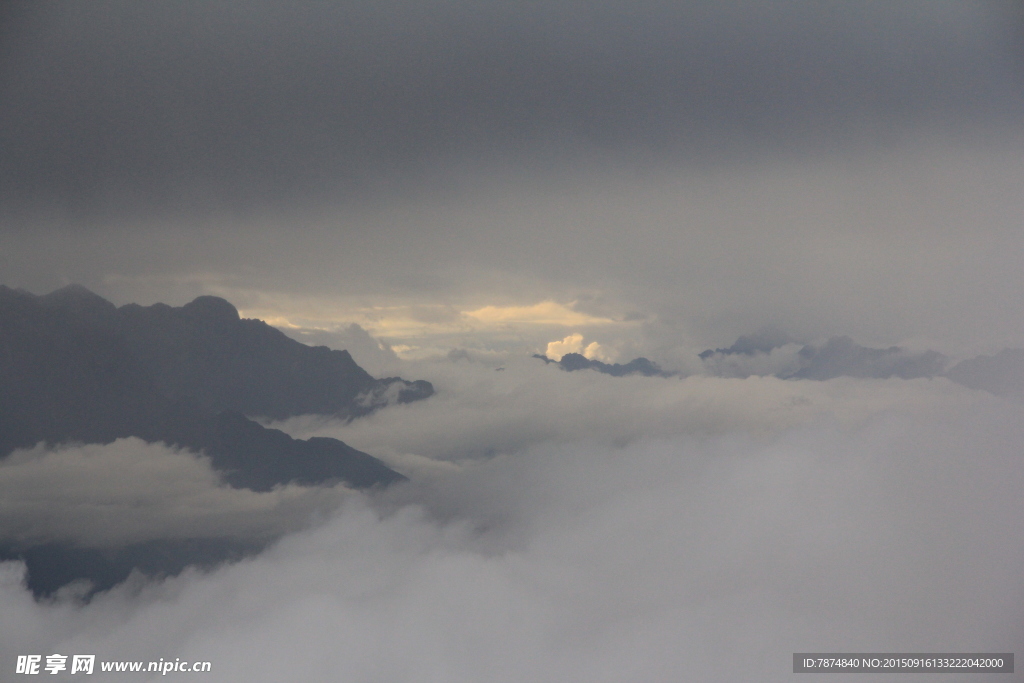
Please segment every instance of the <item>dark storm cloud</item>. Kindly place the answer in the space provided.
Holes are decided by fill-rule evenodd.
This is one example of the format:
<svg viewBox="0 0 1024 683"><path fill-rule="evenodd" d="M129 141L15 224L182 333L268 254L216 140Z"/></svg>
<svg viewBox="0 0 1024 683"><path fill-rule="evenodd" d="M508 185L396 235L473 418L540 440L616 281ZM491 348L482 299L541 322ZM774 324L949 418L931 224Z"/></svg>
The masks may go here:
<svg viewBox="0 0 1024 683"><path fill-rule="evenodd" d="M1017 57L1020 18L1009 3L917 3L858 5L825 2L724 4L572 2L492 4L393 1L374 3L35 3L7 11L0 55L0 181L8 207L42 207L75 215L245 206L354 190L383 179L421 178L434 172L438 163L546 154L548 160L599 149L616 154L733 154L779 143L840 141L887 135L904 124L1006 115L1019 105L1020 62Z"/></svg>

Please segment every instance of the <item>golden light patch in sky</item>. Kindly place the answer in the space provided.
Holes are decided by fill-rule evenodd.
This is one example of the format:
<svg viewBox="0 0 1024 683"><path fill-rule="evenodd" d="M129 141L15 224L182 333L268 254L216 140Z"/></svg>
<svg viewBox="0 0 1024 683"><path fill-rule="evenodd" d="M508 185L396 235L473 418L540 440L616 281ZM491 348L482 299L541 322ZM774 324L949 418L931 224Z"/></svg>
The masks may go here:
<svg viewBox="0 0 1024 683"><path fill-rule="evenodd" d="M485 324L517 323L571 326L613 324L617 322L611 319L592 316L572 309L568 306L551 300L547 300L528 306L498 306L490 305L471 311L465 311L463 315Z"/></svg>
<svg viewBox="0 0 1024 683"><path fill-rule="evenodd" d="M414 303L386 306L369 306L355 302L310 300L261 294L253 305L239 310L242 317L258 318L278 327L330 330L355 322L375 336L407 338L441 334L481 332L518 325L568 327L596 326L622 324L610 318L595 316L572 309L573 303L565 304L550 300L528 305L497 306L489 305L462 312L456 306L444 304L420 304Z"/></svg>
<svg viewBox="0 0 1024 683"><path fill-rule="evenodd" d="M354 322L373 335L380 337L414 337L432 334L469 330L472 326L465 321L459 320L458 314L448 315L432 306L400 306L378 307L355 306L349 307L342 305L334 309L282 311L276 308L246 308L239 311L241 317L260 319L275 327L284 328L334 331Z"/></svg>
<svg viewBox="0 0 1024 683"><path fill-rule="evenodd" d="M356 324L371 336L387 344L399 357L407 359L442 355L455 348L491 349L521 347L542 351L552 338L596 328L634 328L636 323L575 310L576 301L562 302L550 299L523 305L479 305L479 301L443 304L412 301L371 302L362 297L298 296L281 292L233 289L221 286L208 288L213 293L238 302L240 317L260 319L282 330L300 330L332 333L341 332L351 324ZM577 350L590 357L609 362L617 355L609 347L589 340Z"/></svg>

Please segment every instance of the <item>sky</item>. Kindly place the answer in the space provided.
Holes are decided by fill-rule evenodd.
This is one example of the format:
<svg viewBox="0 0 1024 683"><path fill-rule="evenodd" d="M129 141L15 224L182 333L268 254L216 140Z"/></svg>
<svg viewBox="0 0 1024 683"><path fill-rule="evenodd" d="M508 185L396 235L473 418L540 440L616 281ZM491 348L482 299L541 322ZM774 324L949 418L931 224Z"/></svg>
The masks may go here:
<svg viewBox="0 0 1024 683"><path fill-rule="evenodd" d="M0 284L42 294L74 281L115 302L180 304L210 293L308 343L348 349L372 373L433 381L436 396L347 424L306 416L276 426L298 437L333 435L388 462L413 480L382 496L300 486L259 494L223 486L202 456L135 441L23 451L0 464L4 533L98 545L178 536L190 529L282 540L258 557L205 574L133 582L84 605L72 595L39 605L20 586L17 564L3 567L0 660L23 651L94 648L113 658L209 657L225 680L272 680L298 668L311 680L785 680L794 651L1011 650L1021 639L1023 535L1008 522L1020 518L1020 401L962 387L942 377L779 380L801 346L703 363L697 355L768 327L819 349L834 335L874 348L940 352L949 363L1024 345L1024 12L1018 2L625 2L568 0L480 4L454 0L271 3L217 2L6 3L0 11ZM644 355L679 376L614 378L587 371L567 373L529 357L569 352L616 363ZM123 511L144 502L146 514L121 525L80 514L89 499ZM736 664L716 677L712 667L725 656Z"/></svg>
<svg viewBox="0 0 1024 683"><path fill-rule="evenodd" d="M39 294L75 281L119 303L184 303L203 293L226 295L246 314L303 329L330 331L355 323L414 358L465 348L543 351L547 343L577 332L627 360L640 352L673 361L773 323L807 339L842 333L876 345L915 342L964 356L1024 343L1016 269L1021 254L1021 127L1024 30L1017 2L929 2L859 5L835 2L751 3L578 2L475 4L401 1L380 3L185 3L13 4L6 12L0 62L4 280Z"/></svg>

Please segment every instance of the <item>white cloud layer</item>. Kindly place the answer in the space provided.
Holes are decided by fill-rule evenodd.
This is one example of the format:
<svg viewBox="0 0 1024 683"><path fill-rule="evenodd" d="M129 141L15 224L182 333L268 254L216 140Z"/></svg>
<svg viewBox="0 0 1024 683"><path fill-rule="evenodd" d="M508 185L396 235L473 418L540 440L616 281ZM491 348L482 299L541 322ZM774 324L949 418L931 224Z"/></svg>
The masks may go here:
<svg viewBox="0 0 1024 683"><path fill-rule="evenodd" d="M670 437L675 435L710 436L739 432L763 436L825 418L852 426L884 410L896 410L909 414L929 414L936 409L959 411L990 398L944 379L870 380L842 377L827 381L790 381L768 376L754 376L743 379L693 375L682 379L638 376L614 377L588 370L566 372L533 358L506 358L501 372L496 372L484 362L437 362L409 363L403 373L432 381L437 393L427 401L395 406L348 424L318 417L301 417L271 424L297 438L331 436L381 458L404 474L417 475L420 467L442 461L462 461L521 451L546 442L566 443L590 438L621 445L647 437Z"/></svg>
<svg viewBox="0 0 1024 683"><path fill-rule="evenodd" d="M390 512L374 511L366 499L355 500L321 527L287 538L264 555L206 574L191 573L158 584L120 587L82 608L69 603L35 604L11 577L0 588L0 662L19 652L95 653L101 658L210 660L217 681L579 681L744 680L788 681L793 651L1012 651L1021 641L1020 605L1024 603L1023 471L1019 447L1024 434L1018 406L994 403L953 416L942 410L923 418L882 414L852 429L820 420L765 441L735 433L709 439L682 436L645 440L620 449L597 441L541 446L390 495Z"/></svg>
<svg viewBox="0 0 1024 683"><path fill-rule="evenodd" d="M331 488L288 485L263 493L226 486L205 457L161 444L148 444L133 436L107 445L62 446L52 450L41 444L30 450L17 451L0 462L0 538L32 543L67 542L86 547L104 547L156 539L229 537L255 540L266 539L307 526L311 517L337 507L349 491L341 486Z"/></svg>
<svg viewBox="0 0 1024 683"><path fill-rule="evenodd" d="M162 582L130 581L83 606L67 601L34 604L9 564L0 591L0 663L22 653L95 653L102 659L183 659L212 661L217 681L543 681L788 680L794 651L1012 651L1021 641L1020 605L1024 604L1024 519L1023 406L941 380L876 380L784 381L773 378L614 378L592 372L567 373L526 359L500 373L475 362L430 363L439 394L427 401L389 409L345 427L310 420L287 423L292 432L339 434L358 447L374 441L415 479L374 497L356 493L318 527L290 535L257 557L206 573L190 572ZM56 456L36 453L27 464Z"/></svg>

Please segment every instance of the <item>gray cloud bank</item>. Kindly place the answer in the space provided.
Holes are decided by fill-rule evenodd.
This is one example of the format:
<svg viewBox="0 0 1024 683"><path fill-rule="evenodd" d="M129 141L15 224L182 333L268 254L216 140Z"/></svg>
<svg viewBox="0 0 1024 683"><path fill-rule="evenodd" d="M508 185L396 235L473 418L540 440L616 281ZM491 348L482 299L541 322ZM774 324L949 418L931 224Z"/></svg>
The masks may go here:
<svg viewBox="0 0 1024 683"><path fill-rule="evenodd" d="M229 487L211 466L209 459L184 450L146 442L133 437L102 445L68 445L52 449L42 446L15 452L0 462L0 540L20 546L60 542L76 547L114 547L154 540L208 538L265 541L306 526L311 518L337 507L348 490L344 485L307 487L288 485L264 492Z"/></svg>
<svg viewBox="0 0 1024 683"><path fill-rule="evenodd" d="M6 207L64 213L79 220L116 213L185 212L223 208L244 212L276 202L362 191L377 183L436 176L438 164L472 164L524 155L545 164L559 157L628 156L747 156L752 149L841 145L866 139L886 143L903 128L932 125L959 127L982 120L1019 120L1021 67L1021 12L1010 2L918 2L860 5L836 2L694 4L653 1L479 5L449 0L418 2L397 0L374 3L129 3L22 3L6 10L0 54L0 182Z"/></svg>
<svg viewBox="0 0 1024 683"><path fill-rule="evenodd" d="M958 385L944 378L903 380L839 377L826 381L790 381L771 376L753 375L745 378L693 375L683 378L631 376L615 377L596 372L560 372L530 357L507 359L502 373L483 363L439 361L410 364L411 369L433 381L438 393L428 401L395 407L350 423L315 416L299 417L269 425L300 439L321 436L339 438L357 448L369 448L388 465L415 479L436 472L439 462L465 462L518 452L550 442L562 444L591 439L622 445L646 438L668 438L681 435L708 437L736 432L763 436L821 420L832 420L844 425L856 425L881 411L896 410L913 415L926 415L937 410L957 411L994 398Z"/></svg>
<svg viewBox="0 0 1024 683"><path fill-rule="evenodd" d="M82 608L72 602L34 603L17 583L17 566L5 565L6 579L0 586L0 662L25 652L95 652L102 658L211 660L217 680L514 681L789 680L792 651L1011 651L1020 643L1024 553L1020 407L992 399L967 409L934 409L918 417L884 411L852 428L820 420L762 441L736 432L722 436L645 439L619 449L599 440L544 444L400 490L383 507L359 497L318 528L287 538L262 556L208 573L190 573L158 583L120 587Z"/></svg>

